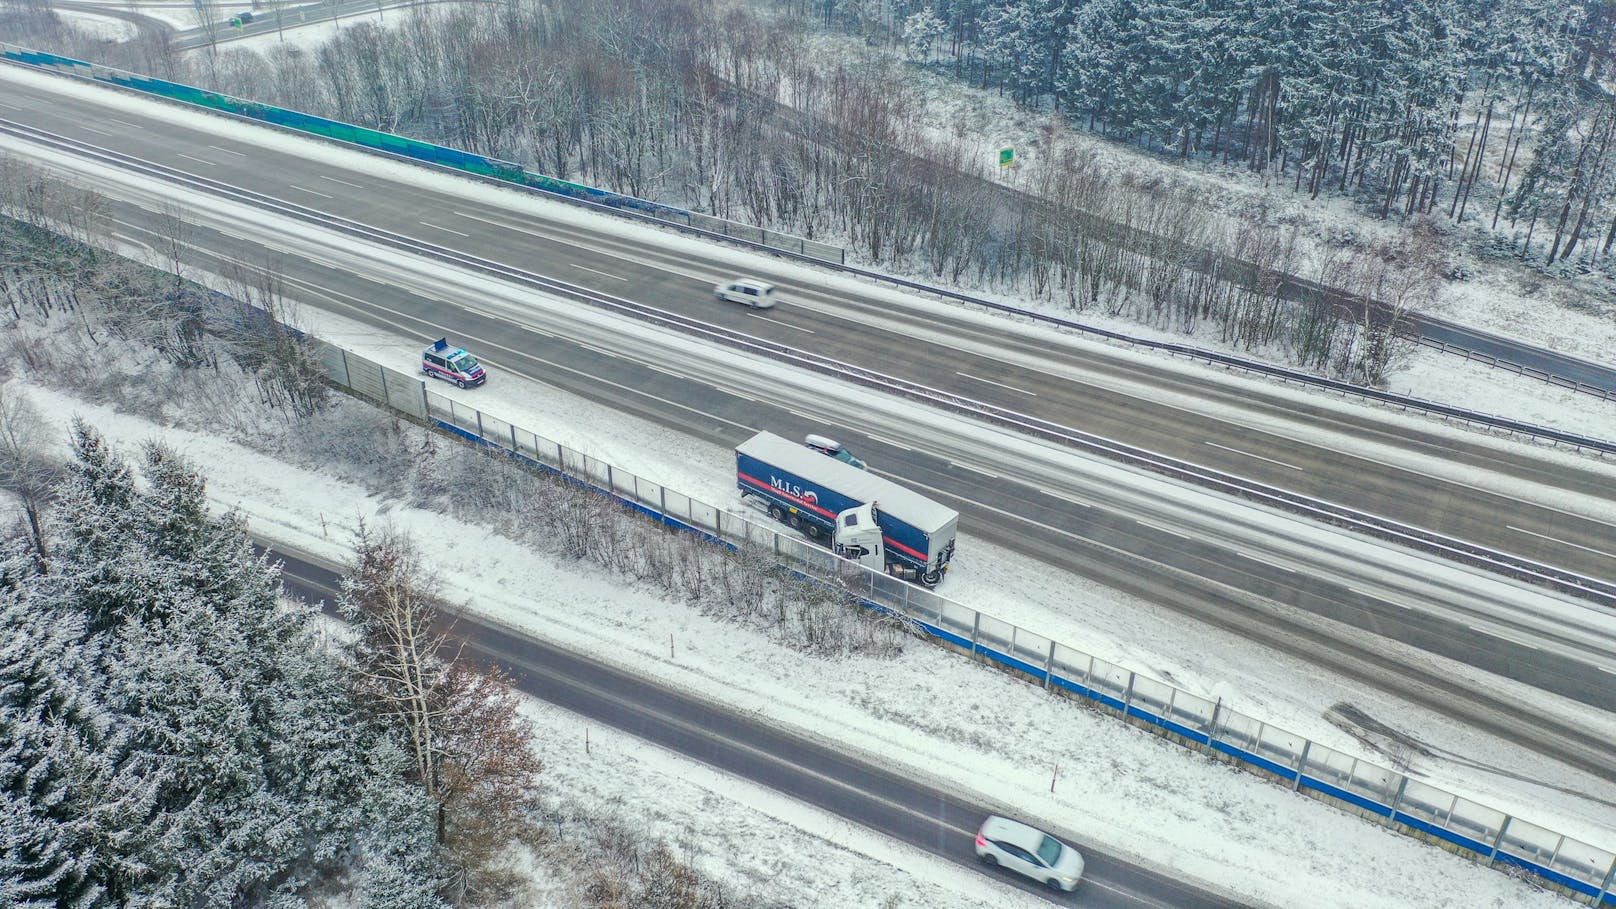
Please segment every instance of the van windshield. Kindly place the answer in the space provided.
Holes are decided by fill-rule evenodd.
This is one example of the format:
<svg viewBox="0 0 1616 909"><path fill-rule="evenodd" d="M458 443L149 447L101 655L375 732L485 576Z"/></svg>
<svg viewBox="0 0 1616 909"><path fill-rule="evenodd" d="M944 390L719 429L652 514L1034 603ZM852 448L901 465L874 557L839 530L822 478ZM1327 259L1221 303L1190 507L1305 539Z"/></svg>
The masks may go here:
<svg viewBox="0 0 1616 909"><path fill-rule="evenodd" d="M469 373L473 371L478 367L478 363L475 358L468 354L462 354L449 360L450 367L462 373Z"/></svg>

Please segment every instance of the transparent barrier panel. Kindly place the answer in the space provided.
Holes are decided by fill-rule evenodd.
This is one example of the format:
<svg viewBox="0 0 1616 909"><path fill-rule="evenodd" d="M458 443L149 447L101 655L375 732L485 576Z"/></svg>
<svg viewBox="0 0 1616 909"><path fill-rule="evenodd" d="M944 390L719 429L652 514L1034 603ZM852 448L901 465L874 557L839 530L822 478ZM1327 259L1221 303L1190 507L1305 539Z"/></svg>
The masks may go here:
<svg viewBox="0 0 1616 909"><path fill-rule="evenodd" d="M690 520L690 499L672 489L665 488L665 498L667 514L686 521Z"/></svg>
<svg viewBox="0 0 1616 909"><path fill-rule="evenodd" d="M1129 670L1111 663L1096 659L1090 679L1090 687L1120 701L1126 700L1131 674Z"/></svg>
<svg viewBox="0 0 1616 909"><path fill-rule="evenodd" d="M1306 738L1264 723L1256 752L1270 760L1287 766L1294 767L1306 742Z"/></svg>
<svg viewBox="0 0 1616 909"><path fill-rule="evenodd" d="M1389 804L1395 796L1403 775L1391 769L1360 760L1354 768L1348 787L1359 794L1372 798L1384 804Z"/></svg>
<svg viewBox="0 0 1616 909"><path fill-rule="evenodd" d="M1517 818L1512 818L1503 839L1499 845L1500 851L1542 865L1548 865L1551 858L1555 856L1562 839L1561 835L1548 829Z"/></svg>
<svg viewBox="0 0 1616 909"><path fill-rule="evenodd" d="M972 637L977 613L973 610L958 603L948 602L945 607L939 623L940 627L968 640Z"/></svg>
<svg viewBox="0 0 1616 909"><path fill-rule="evenodd" d="M1458 798L1454 803L1448 826L1450 830L1475 838L1484 842L1491 842L1498 832L1505 818L1505 813L1463 798Z"/></svg>
<svg viewBox="0 0 1616 909"><path fill-rule="evenodd" d="M898 578L888 575L871 572L866 583L871 600L893 608L901 608L905 606L907 599L906 585Z"/></svg>
<svg viewBox="0 0 1616 909"><path fill-rule="evenodd" d="M747 541L764 548L773 551L776 539L780 534L773 528L750 520L742 519L740 523ZM642 489L645 484L642 480Z"/></svg>
<svg viewBox="0 0 1616 909"><path fill-rule="evenodd" d="M587 472L586 476L599 487L610 488L609 465L605 462L591 456L584 456L584 464Z"/></svg>
<svg viewBox="0 0 1616 909"><path fill-rule="evenodd" d="M778 533L780 552L789 562L792 567L799 570L805 570L811 568L816 548L794 537L784 533Z"/></svg>
<svg viewBox="0 0 1616 909"><path fill-rule="evenodd" d="M718 524L718 510L713 507L692 499L689 503L690 512L689 519L694 525L716 533L719 529Z"/></svg>
<svg viewBox="0 0 1616 909"><path fill-rule="evenodd" d="M450 422L456 426L473 433L478 432L477 413L476 409L460 402L450 400L451 413Z"/></svg>
<svg viewBox="0 0 1616 909"><path fill-rule="evenodd" d="M562 447L561 452L561 466L564 471L573 476L583 478L588 476L586 463L587 459L585 455L570 448Z"/></svg>
<svg viewBox="0 0 1616 909"><path fill-rule="evenodd" d="M1405 786L1402 799L1398 806L1399 810L1418 818L1441 827L1446 827L1457 799L1453 794L1426 783L1411 779Z"/></svg>
<svg viewBox="0 0 1616 909"><path fill-rule="evenodd" d="M1219 713L1217 733L1218 739L1248 752L1256 752L1261 731L1262 723L1256 719L1236 711L1225 709Z"/></svg>
<svg viewBox="0 0 1616 909"><path fill-rule="evenodd" d="M1183 725L1204 731L1211 722L1216 706L1216 702L1179 690L1176 694L1173 702L1171 719Z"/></svg>
<svg viewBox="0 0 1616 909"><path fill-rule="evenodd" d="M1168 711L1168 704L1173 695L1173 687L1152 678L1135 674L1131 705L1159 716L1165 716Z"/></svg>
<svg viewBox="0 0 1616 909"><path fill-rule="evenodd" d="M1304 772L1327 783L1345 788L1351 776L1355 758L1314 742L1307 750L1307 757Z"/></svg>
<svg viewBox="0 0 1616 909"><path fill-rule="evenodd" d="M483 437L499 447L508 450L513 449L512 436L512 428L510 424L484 413L482 417L482 425Z"/></svg>
<svg viewBox="0 0 1616 909"><path fill-rule="evenodd" d="M638 483L637 498L641 503L654 510L660 510L662 489L660 485L641 478Z"/></svg>
<svg viewBox="0 0 1616 909"><path fill-rule="evenodd" d="M637 477L630 472L618 468L614 468L609 471L612 491L625 498L632 499L636 498Z"/></svg>
<svg viewBox="0 0 1616 909"><path fill-rule="evenodd" d="M519 453L538 461L549 463L554 463L554 457L546 457L539 447L539 437L529 431L518 428L515 433L516 449Z"/></svg>
<svg viewBox="0 0 1616 909"><path fill-rule="evenodd" d="M384 370L382 374L385 400L388 405L417 417L425 417L425 412L422 397L423 386L420 380L392 370Z"/></svg>
<svg viewBox="0 0 1616 909"><path fill-rule="evenodd" d="M315 348L317 357L322 370L334 381L345 386L352 386L344 359L344 354L341 349L316 339L309 339Z"/></svg>
<svg viewBox="0 0 1616 909"><path fill-rule="evenodd" d="M946 600L932 591L904 584L906 600L905 609L912 617L934 624L939 620L946 606Z"/></svg>
<svg viewBox="0 0 1616 909"><path fill-rule="evenodd" d="M1088 685L1086 680L1091 661L1090 654L1056 643L1053 672L1066 679L1080 685Z"/></svg>
<svg viewBox="0 0 1616 909"><path fill-rule="evenodd" d="M452 422L451 402L448 398L434 392L426 391L429 418L446 422Z"/></svg>
<svg viewBox="0 0 1616 909"><path fill-rule="evenodd" d="M804 544L802 551L802 558L806 573L822 578L834 576L842 560L827 550L816 545Z"/></svg>
<svg viewBox="0 0 1616 909"><path fill-rule="evenodd" d="M748 539L746 525L750 522L745 522L738 516L725 512L717 512L717 522L720 536L726 539L744 541Z"/></svg>
<svg viewBox="0 0 1616 909"><path fill-rule="evenodd" d="M1008 654L1011 650L1014 626L1006 622L985 614L980 614L976 640L977 644L989 647L1002 653Z"/></svg>
<svg viewBox="0 0 1616 909"><path fill-rule="evenodd" d="M1575 878L1596 887L1601 886L1616 860L1616 854L1568 837L1560 844L1558 853L1549 865L1551 869Z"/></svg>
<svg viewBox="0 0 1616 909"><path fill-rule="evenodd" d="M1014 632L1013 647L1013 655L1017 658L1036 667L1042 668L1048 659L1050 643L1049 639L1030 632L1023 628L1016 627Z"/></svg>

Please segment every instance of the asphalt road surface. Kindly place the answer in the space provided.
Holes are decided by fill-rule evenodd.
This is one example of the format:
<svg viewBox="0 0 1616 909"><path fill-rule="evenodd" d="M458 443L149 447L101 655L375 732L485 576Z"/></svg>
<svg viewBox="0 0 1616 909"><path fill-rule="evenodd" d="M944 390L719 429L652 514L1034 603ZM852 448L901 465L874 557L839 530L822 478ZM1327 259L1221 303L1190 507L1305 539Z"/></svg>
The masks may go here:
<svg viewBox="0 0 1616 909"><path fill-rule="evenodd" d="M1508 477L1565 498L1608 501L1612 491L1603 473L1548 462L1528 447L1499 450L1385 424L1378 410L1342 413L1292 401L1251 385L1229 386L1193 372L1159 371L1105 349L1077 348L944 311L909 311L880 297L798 283L783 290L784 305L765 316L713 304L710 287L733 266L705 261L687 246L648 247L572 224L554 223L421 186L390 184L385 176L137 116L117 106L18 87L0 102L0 114L392 230L746 330L1092 432L1608 578L1616 577L1612 527L1547 503L1471 486L1459 478ZM1604 671L1591 663L1367 594L1360 584L1285 568L1226 548L1216 534L1191 537L981 471L996 455L945 459L891 427L870 427L849 415L812 414L726 391L556 336L545 325L493 312L466 293L407 288L408 276L330 266L318 259L268 251L236 230L197 228L191 235L197 266L273 261L294 295L404 334L478 339L478 353L498 365L719 444L733 444L761 426L788 434L828 427L884 469L958 506L972 532L1303 657L1586 767L1612 772L1614 750L1555 717L1525 715L1483 692L1470 691L1418 657L1387 657L1370 641L1336 633L1335 621L1611 710L1615 695ZM115 204L111 222L123 238L158 246L158 221L139 208ZM1352 440L1399 452L1435 455L1454 468L1445 474L1401 465L1382 451L1360 455ZM164 190L155 186L142 204L152 209ZM759 259L754 270L769 278L770 260Z"/></svg>
<svg viewBox="0 0 1616 909"><path fill-rule="evenodd" d="M456 614L454 630L475 657L497 665L515 679L517 688L525 693L841 817L952 862L976 869L1010 886L1047 897L1052 903L1098 909L1209 909L1247 905L1109 855L1091 845L1068 839L1086 858L1085 878L1072 894L1058 894L1005 871L984 867L975 859L973 837L984 816L1008 809L976 803L932 787L927 780L892 773L858 758L761 723L752 718L481 620L473 613ZM272 558L282 561L285 590L311 603L330 602L337 597L338 575L329 569L282 550L271 550Z"/></svg>

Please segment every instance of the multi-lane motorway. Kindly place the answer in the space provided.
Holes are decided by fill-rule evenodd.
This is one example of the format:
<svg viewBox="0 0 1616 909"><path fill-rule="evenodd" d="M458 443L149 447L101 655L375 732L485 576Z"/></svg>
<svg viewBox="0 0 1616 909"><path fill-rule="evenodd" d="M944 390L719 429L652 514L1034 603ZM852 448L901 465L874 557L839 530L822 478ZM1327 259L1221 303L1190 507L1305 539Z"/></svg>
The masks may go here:
<svg viewBox="0 0 1616 909"><path fill-rule="evenodd" d="M11 67L0 67L0 117L539 274L687 314L1179 458L1609 580L1616 580L1610 469L1549 459L1528 446L1503 447L1387 417L1385 412L1312 403L1281 390L1181 368L820 275L766 257L753 258L744 269L780 283L785 303L765 316L713 304L710 284L737 271L732 250L614 232L569 211L561 217L420 183L282 139L257 128L210 129L215 117L179 123L152 116L110 91L89 98L36 79L8 80ZM1523 716L1491 693L1472 691L1406 647L1390 656L1351 626L1607 709L1614 707L1610 631L1597 612L1567 625L1555 615L1510 618L1507 601L1477 603L1473 590L1357 568L1329 547L1290 545L1252 529L1245 506L1212 502L1193 509L1149 508L1076 474L1027 480L1010 451L931 435L870 409L787 398L788 388L743 390L716 372L675 368L614 347L610 338L573 338L553 313L490 302L496 295L430 264L366 255L362 246L293 235L149 178L127 182L72 155L10 140L6 146L92 181L113 199L111 231L155 246L153 210L174 199L192 212L195 267L273 263L297 298L412 335L472 337L500 365L715 442L732 444L754 429L829 426L894 474L956 504L972 533L1011 543L1039 558L1227 627L1602 772L1616 772L1614 749L1561 716Z"/></svg>

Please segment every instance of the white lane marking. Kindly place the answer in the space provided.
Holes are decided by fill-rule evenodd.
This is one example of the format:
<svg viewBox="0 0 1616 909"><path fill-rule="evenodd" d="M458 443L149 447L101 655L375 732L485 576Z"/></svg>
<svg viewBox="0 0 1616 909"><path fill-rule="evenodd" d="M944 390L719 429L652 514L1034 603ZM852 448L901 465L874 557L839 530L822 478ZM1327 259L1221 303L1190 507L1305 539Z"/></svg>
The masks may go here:
<svg viewBox="0 0 1616 909"><path fill-rule="evenodd" d="M320 175L320 179L350 187L360 189L364 188L363 186L340 179L324 175Z"/></svg>
<svg viewBox="0 0 1616 909"><path fill-rule="evenodd" d="M115 123L126 128L139 129L144 129L144 127L138 124L132 123L111 117L107 117L108 122Z"/></svg>
<svg viewBox="0 0 1616 909"><path fill-rule="evenodd" d="M111 136L116 134L111 131L102 129L98 127L80 123L79 127L90 132L106 136Z"/></svg>
<svg viewBox="0 0 1616 909"><path fill-rule="evenodd" d="M3 102L0 102L0 107L8 110L19 111L25 109L19 106Z"/></svg>
<svg viewBox="0 0 1616 909"><path fill-rule="evenodd" d="M1506 525L1506 529L1586 551L1611 558L1616 558L1616 554L1606 551L1586 546L1510 525Z"/></svg>
<svg viewBox="0 0 1616 909"><path fill-rule="evenodd" d="M1209 446L1230 452L1270 463L1300 472L1305 472L1303 468L1291 464L1215 443L1209 441L1204 443Z"/></svg>
<svg viewBox="0 0 1616 909"><path fill-rule="evenodd" d="M178 157L193 161L208 166L217 166L217 163L185 154L183 153L176 153Z"/></svg>
<svg viewBox="0 0 1616 909"><path fill-rule="evenodd" d="M246 157L248 154L214 145L209 145L208 147L227 154L239 157Z"/></svg>
<svg viewBox="0 0 1616 909"><path fill-rule="evenodd" d="M433 229L457 235L463 238L469 238L468 234L443 227L423 221L418 221L422 225Z"/></svg>
<svg viewBox="0 0 1616 909"><path fill-rule="evenodd" d="M657 372L662 373L671 377L689 381L691 381L688 377L682 374L660 366L649 364L644 364L649 368Z"/></svg>
<svg viewBox="0 0 1616 909"><path fill-rule="evenodd" d="M1085 508L1091 508L1094 506L1072 498L1062 493L1054 491L1041 487L1033 487L1036 491L1048 497L1055 498L1073 505Z"/></svg>
<svg viewBox="0 0 1616 909"><path fill-rule="evenodd" d="M307 188L294 184L287 184L291 189L328 199L335 198L328 194Z"/></svg>
<svg viewBox="0 0 1616 909"><path fill-rule="evenodd" d="M568 263L570 267L574 268L612 279L622 281L628 280L623 277L573 263Z"/></svg>
<svg viewBox="0 0 1616 909"><path fill-rule="evenodd" d="M811 334L816 333L812 330L797 326L766 316L753 312L748 312L749 316L801 332Z"/></svg>
<svg viewBox="0 0 1616 909"><path fill-rule="evenodd" d="M884 437L869 433L864 434L870 440L896 448L904 451L913 452L913 449L909 447L891 440Z"/></svg>
<svg viewBox="0 0 1616 909"><path fill-rule="evenodd" d="M1153 522L1135 519L1134 523L1181 539L1189 540L1190 538L1186 533L1174 530Z"/></svg>
<svg viewBox="0 0 1616 909"><path fill-rule="evenodd" d="M1275 563L1262 558L1258 558L1248 553L1240 552L1237 554L1250 561L1281 571L1289 573L1296 573L1296 569Z"/></svg>
<svg viewBox="0 0 1616 909"><path fill-rule="evenodd" d="M978 474L993 479L999 479L998 475L986 471L964 463L950 461L949 464L954 467Z"/></svg>
<svg viewBox="0 0 1616 909"><path fill-rule="evenodd" d="M1466 624L1468 628L1473 631L1490 637L1536 651L1538 647L1532 644L1524 642L1472 624Z"/></svg>
<svg viewBox="0 0 1616 909"><path fill-rule="evenodd" d="M978 382L987 384L1026 395L1036 397L1036 393L1013 386L957 371L956 375Z"/></svg>

